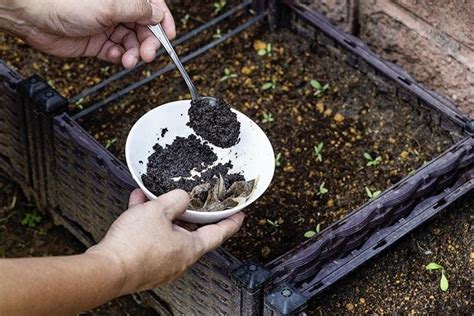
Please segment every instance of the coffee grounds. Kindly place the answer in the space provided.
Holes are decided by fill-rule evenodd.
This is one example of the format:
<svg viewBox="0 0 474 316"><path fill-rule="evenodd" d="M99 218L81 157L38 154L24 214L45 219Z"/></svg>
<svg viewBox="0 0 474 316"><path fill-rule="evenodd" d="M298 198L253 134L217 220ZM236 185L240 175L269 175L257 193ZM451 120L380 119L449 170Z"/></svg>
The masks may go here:
<svg viewBox="0 0 474 316"><path fill-rule="evenodd" d="M234 146L239 141L240 129L240 122L238 122L236 113L232 112L228 104L223 99L217 99L217 104L211 105L207 99L199 99L191 101L191 106L188 112L190 120L188 124L195 132L195 133L216 146L223 148L228 148Z"/></svg>
<svg viewBox="0 0 474 316"><path fill-rule="evenodd" d="M224 164L220 163L211 168L206 169L217 161L217 157L207 143L201 143L194 134L186 138L182 137L177 137L172 144L168 145L164 148L157 143L153 148L156 151L149 156L147 167L147 173L142 175L142 180L146 188L157 196L178 188L187 191L189 194L195 186L207 183L215 185L220 174L224 180L225 188L229 188L234 183L240 181L245 181L244 176L239 173L235 173L229 174L229 170L233 167L231 161ZM191 177L191 170L202 172L200 176L196 176ZM173 178L182 177L175 181Z"/></svg>

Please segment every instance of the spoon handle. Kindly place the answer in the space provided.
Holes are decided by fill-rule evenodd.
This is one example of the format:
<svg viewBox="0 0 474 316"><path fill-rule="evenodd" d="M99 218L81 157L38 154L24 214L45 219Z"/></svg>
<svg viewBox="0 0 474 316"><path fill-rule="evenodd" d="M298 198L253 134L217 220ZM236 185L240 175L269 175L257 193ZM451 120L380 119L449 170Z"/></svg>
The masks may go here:
<svg viewBox="0 0 474 316"><path fill-rule="evenodd" d="M200 96L185 69L174 49L163 29L160 23L156 25L148 25L148 27L151 31L159 40L168 53L180 72L186 83L191 93L193 100L199 99Z"/></svg>

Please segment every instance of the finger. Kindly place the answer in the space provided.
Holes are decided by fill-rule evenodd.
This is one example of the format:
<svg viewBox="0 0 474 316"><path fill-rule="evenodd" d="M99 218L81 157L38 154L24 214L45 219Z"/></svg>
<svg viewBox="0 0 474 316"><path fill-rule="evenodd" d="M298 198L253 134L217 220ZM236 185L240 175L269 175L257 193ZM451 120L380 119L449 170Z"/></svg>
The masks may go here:
<svg viewBox="0 0 474 316"><path fill-rule="evenodd" d="M139 62L140 58L140 44L138 40L135 32L131 32L122 39L122 45L126 50L122 58L122 63L125 68L130 69L132 68Z"/></svg>
<svg viewBox="0 0 474 316"><path fill-rule="evenodd" d="M181 190L175 190L160 196L156 199L150 201L146 203L147 206L158 212L162 212L165 216L165 217L171 221L175 220L185 212L189 204L189 195L185 191Z"/></svg>
<svg viewBox="0 0 474 316"><path fill-rule="evenodd" d="M201 227L196 231L192 233L195 235L196 240L201 246L203 253L206 253L216 248L233 235L239 230L243 222L245 215L241 212L240 212L218 223Z"/></svg>
<svg viewBox="0 0 474 316"><path fill-rule="evenodd" d="M107 13L107 18L115 24L119 23L136 22L144 25L149 24L155 24L160 22L163 18L163 9L159 6L154 5L145 0L117 0L113 1L107 1L108 7L105 9Z"/></svg>
<svg viewBox="0 0 474 316"><path fill-rule="evenodd" d="M198 225L191 223L186 222L178 220L174 221L174 224L189 231L196 231L198 229Z"/></svg>
<svg viewBox="0 0 474 316"><path fill-rule="evenodd" d="M138 188L134 190L133 190L131 194L130 194L128 206L129 208L139 204L142 204L146 202L146 197L142 191L142 190Z"/></svg>
<svg viewBox="0 0 474 316"><path fill-rule="evenodd" d="M140 26L137 30L138 39L141 44L140 49L140 56L145 62L149 62L153 61L156 57L156 53L161 46L159 41L148 28L144 26Z"/></svg>
<svg viewBox="0 0 474 316"><path fill-rule="evenodd" d="M165 3L165 8L164 13L163 20L161 24L167 35L170 40L174 39L176 36L176 29L174 19L169 9Z"/></svg>

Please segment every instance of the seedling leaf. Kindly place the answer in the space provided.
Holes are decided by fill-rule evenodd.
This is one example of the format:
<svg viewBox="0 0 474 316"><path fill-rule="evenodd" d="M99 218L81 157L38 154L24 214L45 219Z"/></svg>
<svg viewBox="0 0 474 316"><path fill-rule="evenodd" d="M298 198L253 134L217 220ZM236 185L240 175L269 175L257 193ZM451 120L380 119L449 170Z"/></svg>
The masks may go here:
<svg viewBox="0 0 474 316"><path fill-rule="evenodd" d="M311 230L306 232L305 231L304 237L307 238L311 238L315 236L316 234L316 232Z"/></svg>
<svg viewBox="0 0 474 316"><path fill-rule="evenodd" d="M444 270L442 270L440 282L440 289L443 291L447 291L449 286L448 280L445 275Z"/></svg>
<svg viewBox="0 0 474 316"><path fill-rule="evenodd" d="M267 90L273 88L273 83L271 82L266 82L268 83L264 83L262 86L262 90Z"/></svg>
<svg viewBox="0 0 474 316"><path fill-rule="evenodd" d="M372 161L373 159L369 153L367 152L364 153L364 158L369 161Z"/></svg>
<svg viewBox="0 0 474 316"><path fill-rule="evenodd" d="M260 56L263 56L267 54L267 51L265 49L262 49L258 50L257 54Z"/></svg>
<svg viewBox="0 0 474 316"><path fill-rule="evenodd" d="M310 85L314 88L318 90L321 90L322 87L319 81L313 79L310 81Z"/></svg>
<svg viewBox="0 0 474 316"><path fill-rule="evenodd" d="M442 269L444 268L440 265L434 262L432 262L427 265L426 265L425 269L428 270L435 270Z"/></svg>

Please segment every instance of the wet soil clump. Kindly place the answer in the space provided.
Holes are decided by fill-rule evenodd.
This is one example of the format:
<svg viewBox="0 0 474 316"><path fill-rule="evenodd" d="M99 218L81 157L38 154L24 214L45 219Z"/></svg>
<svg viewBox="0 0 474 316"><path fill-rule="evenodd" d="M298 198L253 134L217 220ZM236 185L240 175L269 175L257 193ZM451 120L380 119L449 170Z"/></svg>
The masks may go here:
<svg viewBox="0 0 474 316"><path fill-rule="evenodd" d="M219 163L211 167L217 160L217 156L207 142L201 142L194 134L187 137L176 137L173 143L164 147L158 144L153 147L154 151L148 159L147 169L147 173L142 175L142 179L145 186L155 195L160 195L175 189L182 189L190 193L195 186L207 183L214 186L220 176L223 178L226 189L231 187L234 182L241 181L245 181L244 175L237 173L228 174L233 167L231 160L224 164ZM191 171L198 172L203 172L199 175L193 175Z"/></svg>
<svg viewBox="0 0 474 316"><path fill-rule="evenodd" d="M228 104L222 99L218 99L216 104L210 104L208 100L204 99L200 99L191 101L191 106L188 112L190 120L188 124L195 132L195 133L216 146L223 148L228 148L233 146L238 143L240 132L240 122L238 122L236 113L232 112Z"/></svg>

